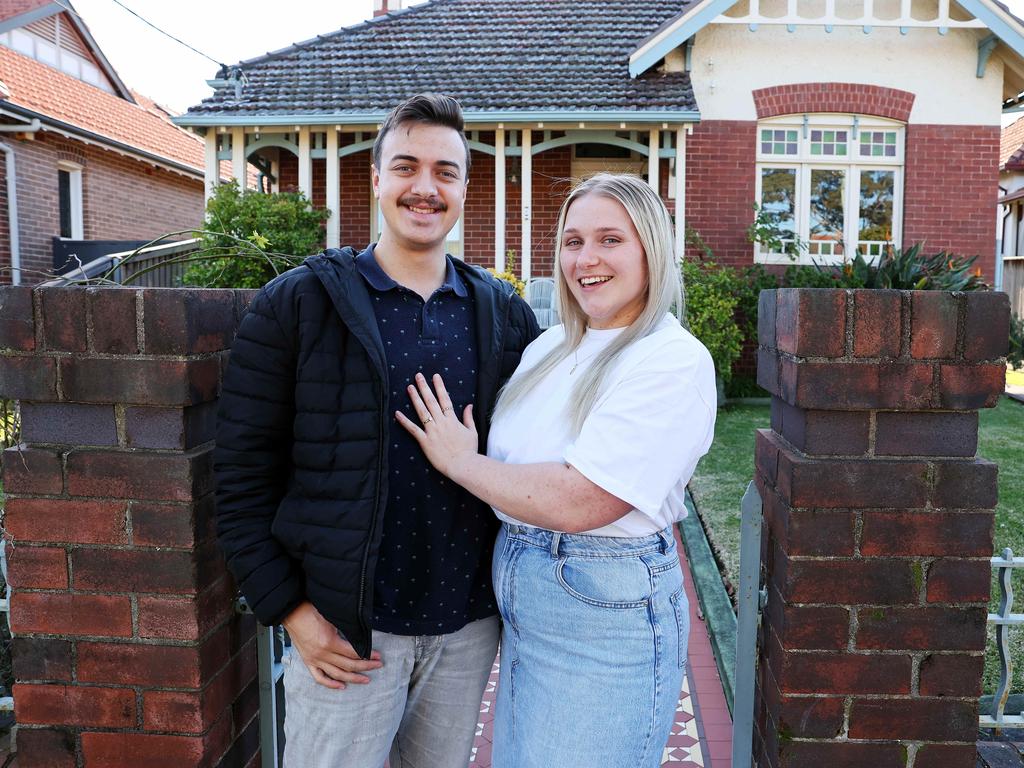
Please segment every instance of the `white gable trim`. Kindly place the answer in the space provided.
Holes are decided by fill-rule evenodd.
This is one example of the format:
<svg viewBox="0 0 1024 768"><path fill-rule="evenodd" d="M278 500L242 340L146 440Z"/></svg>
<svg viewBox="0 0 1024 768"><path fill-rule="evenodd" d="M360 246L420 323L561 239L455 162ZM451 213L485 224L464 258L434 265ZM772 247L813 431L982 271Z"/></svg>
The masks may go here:
<svg viewBox="0 0 1024 768"><path fill-rule="evenodd" d="M629 75L634 78L642 74L718 16L733 6L737 0L701 0L682 14L668 26L644 42L629 58Z"/></svg>
<svg viewBox="0 0 1024 768"><path fill-rule="evenodd" d="M629 70L631 77L636 77L649 69L668 54L733 6L737 0L702 0L681 15L668 26L647 40L630 55ZM965 10L981 22L1004 44L1024 60L1024 24L991 0L954 0Z"/></svg>
<svg viewBox="0 0 1024 768"><path fill-rule="evenodd" d="M121 79L91 34L88 28L77 12L70 5L66 6L58 2L51 2L21 14L0 20L0 33L26 26L34 22L67 11L67 17L93 54L118 96L132 103L137 103L130 89Z"/></svg>

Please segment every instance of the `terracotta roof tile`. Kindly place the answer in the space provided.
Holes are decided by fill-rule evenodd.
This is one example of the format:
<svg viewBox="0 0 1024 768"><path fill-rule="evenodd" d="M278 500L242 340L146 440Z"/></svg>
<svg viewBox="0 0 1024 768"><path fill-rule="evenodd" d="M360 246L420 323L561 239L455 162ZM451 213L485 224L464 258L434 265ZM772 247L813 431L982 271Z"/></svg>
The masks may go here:
<svg viewBox="0 0 1024 768"><path fill-rule="evenodd" d="M0 0L0 21L14 17L43 6L49 5L52 0Z"/></svg>
<svg viewBox="0 0 1024 768"><path fill-rule="evenodd" d="M1024 170L1024 116L1003 129L1001 133L999 165L1000 170Z"/></svg>
<svg viewBox="0 0 1024 768"><path fill-rule="evenodd" d="M172 162L188 166L201 173L205 165L203 140L171 123L169 113L150 100L135 93L139 105L127 101L0 45L0 79L11 92L5 103L26 109L44 118L50 118L129 146Z"/></svg>

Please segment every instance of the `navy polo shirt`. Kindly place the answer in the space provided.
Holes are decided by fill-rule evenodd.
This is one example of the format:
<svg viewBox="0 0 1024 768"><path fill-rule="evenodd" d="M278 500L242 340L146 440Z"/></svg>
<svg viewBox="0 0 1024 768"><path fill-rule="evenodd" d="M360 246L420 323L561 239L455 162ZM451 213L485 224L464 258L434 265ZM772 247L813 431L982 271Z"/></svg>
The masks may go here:
<svg viewBox="0 0 1024 768"><path fill-rule="evenodd" d="M413 437L392 418L388 443L389 489L374 585L373 629L401 635L434 635L455 632L471 621L497 614L490 573L495 525L491 508L432 468ZM473 301L449 257L444 282L426 302L419 294L395 282L377 265L373 244L356 257L356 265L368 287L386 357L388 372L389 412L400 410L417 423L406 389L418 372L430 379L435 372L441 374L458 416L475 398L478 363Z"/></svg>

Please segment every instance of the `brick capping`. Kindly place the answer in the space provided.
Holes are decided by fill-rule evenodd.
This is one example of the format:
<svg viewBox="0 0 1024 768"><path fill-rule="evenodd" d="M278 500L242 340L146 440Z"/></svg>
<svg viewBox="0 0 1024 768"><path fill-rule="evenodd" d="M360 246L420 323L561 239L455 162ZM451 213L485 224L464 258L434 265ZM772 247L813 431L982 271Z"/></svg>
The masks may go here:
<svg viewBox="0 0 1024 768"><path fill-rule="evenodd" d="M1006 294L812 289L762 291L759 303L759 383L772 394L771 428L757 432L755 479L764 504L762 565L770 597L761 630L755 711L755 761L758 768L791 768L813 765L973 768L984 651L996 498L996 465L976 456L979 408L993 406L1004 388L1009 309Z"/></svg>
<svg viewBox="0 0 1024 768"><path fill-rule="evenodd" d="M214 541L212 463L214 414L224 366L235 329L255 291L97 287L37 288L0 286L0 396L21 400L22 444L3 452L4 524L8 542L14 688L19 766L137 765L253 766L258 764L258 691L254 618L233 612L235 587Z"/></svg>
<svg viewBox="0 0 1024 768"><path fill-rule="evenodd" d="M815 82L782 85L754 90L752 94L758 118L762 119L790 114L839 112L871 115L908 122L915 98L913 93L896 89L860 83Z"/></svg>

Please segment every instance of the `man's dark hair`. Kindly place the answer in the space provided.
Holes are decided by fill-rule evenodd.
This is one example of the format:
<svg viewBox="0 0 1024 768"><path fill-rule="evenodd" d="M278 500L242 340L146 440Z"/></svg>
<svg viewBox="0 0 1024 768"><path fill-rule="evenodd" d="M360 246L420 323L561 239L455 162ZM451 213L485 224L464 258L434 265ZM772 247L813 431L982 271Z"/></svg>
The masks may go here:
<svg viewBox="0 0 1024 768"><path fill-rule="evenodd" d="M373 162L377 169L381 169L381 156L383 140L388 133L400 125L406 123L417 123L447 127L457 131L465 149L465 172L468 176L471 162L470 151L464 132L464 121L461 106L456 99L442 94L424 93L412 97L394 108L386 117L375 139L372 151Z"/></svg>

